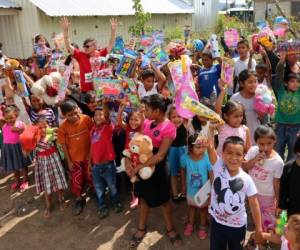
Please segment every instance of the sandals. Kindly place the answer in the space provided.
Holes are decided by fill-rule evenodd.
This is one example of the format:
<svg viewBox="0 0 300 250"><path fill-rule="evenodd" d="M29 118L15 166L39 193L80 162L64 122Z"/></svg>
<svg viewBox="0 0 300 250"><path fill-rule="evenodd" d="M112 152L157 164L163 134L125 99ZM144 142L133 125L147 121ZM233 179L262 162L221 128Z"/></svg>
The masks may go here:
<svg viewBox="0 0 300 250"><path fill-rule="evenodd" d="M132 236L130 243L130 248L135 248L141 243L147 232L147 227L143 228L145 229L138 229L136 233ZM141 232L144 234L140 237L135 236L139 233L137 232Z"/></svg>
<svg viewBox="0 0 300 250"><path fill-rule="evenodd" d="M180 246L182 242L182 239L179 233L177 232L176 232L175 228L170 229L172 230L167 230L166 235L169 239L173 246L176 247ZM169 234L174 233L174 235L172 236Z"/></svg>

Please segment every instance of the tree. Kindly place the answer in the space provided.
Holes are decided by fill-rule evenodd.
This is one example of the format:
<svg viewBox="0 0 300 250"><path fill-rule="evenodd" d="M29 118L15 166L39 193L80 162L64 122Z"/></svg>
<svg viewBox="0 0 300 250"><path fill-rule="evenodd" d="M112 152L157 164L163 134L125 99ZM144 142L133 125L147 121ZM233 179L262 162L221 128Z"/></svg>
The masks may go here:
<svg viewBox="0 0 300 250"><path fill-rule="evenodd" d="M129 32L134 35L137 36L139 36L144 35L145 31L150 30L151 28L150 26L146 26L146 24L151 18L151 14L147 12L145 12L141 3L141 0L133 0L133 8L135 11L135 25L129 27Z"/></svg>

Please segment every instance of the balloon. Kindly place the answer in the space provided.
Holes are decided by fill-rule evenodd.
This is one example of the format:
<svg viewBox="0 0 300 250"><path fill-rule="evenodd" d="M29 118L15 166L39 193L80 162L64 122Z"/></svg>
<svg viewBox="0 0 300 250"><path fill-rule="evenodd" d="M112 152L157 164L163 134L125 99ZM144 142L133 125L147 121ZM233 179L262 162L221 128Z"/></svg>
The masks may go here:
<svg viewBox="0 0 300 250"><path fill-rule="evenodd" d="M200 40L198 39L193 41L193 46L195 50L195 51L200 52L204 49L204 43Z"/></svg>

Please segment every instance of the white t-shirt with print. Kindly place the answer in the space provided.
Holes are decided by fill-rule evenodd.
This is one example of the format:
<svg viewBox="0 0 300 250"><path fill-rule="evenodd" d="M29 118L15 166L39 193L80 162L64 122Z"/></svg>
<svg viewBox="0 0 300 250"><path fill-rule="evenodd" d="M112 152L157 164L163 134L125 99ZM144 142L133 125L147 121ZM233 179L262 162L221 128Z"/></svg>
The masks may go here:
<svg viewBox="0 0 300 250"><path fill-rule="evenodd" d="M157 87L158 83L154 83L154 84L151 90L147 91L146 90L143 84L144 83L139 82L138 85L138 92L140 99L146 96L149 96L154 94L158 94L158 90Z"/></svg>
<svg viewBox="0 0 300 250"><path fill-rule="evenodd" d="M235 59L234 72L235 76L237 76L238 77L240 73L244 70L248 69L249 58L248 58L245 60L244 61L239 58L237 58ZM251 70L255 71L256 65L256 61L252 58L251 66L250 70Z"/></svg>
<svg viewBox="0 0 300 250"><path fill-rule="evenodd" d="M274 178L275 178L279 179L281 176L283 171L284 163L278 153L276 153L273 157L266 159L263 161L263 165L261 167L259 164L255 164L253 168L249 171L249 174L252 178L255 184L258 191L258 194L266 196L273 196L275 195L273 182ZM252 146L247 153L244 160L248 161L254 159L259 152L259 150L258 146Z"/></svg>
<svg viewBox="0 0 300 250"><path fill-rule="evenodd" d="M214 181L212 186L211 197L211 203L209 208L209 212L216 221L216 222L226 226L233 227L237 228L245 226L247 222L247 215L246 211L245 204L246 197L250 197L258 193L254 183L250 176L240 168L238 174L232 177L230 175L222 160L219 156L217 162L212 167L214 175Z"/></svg>

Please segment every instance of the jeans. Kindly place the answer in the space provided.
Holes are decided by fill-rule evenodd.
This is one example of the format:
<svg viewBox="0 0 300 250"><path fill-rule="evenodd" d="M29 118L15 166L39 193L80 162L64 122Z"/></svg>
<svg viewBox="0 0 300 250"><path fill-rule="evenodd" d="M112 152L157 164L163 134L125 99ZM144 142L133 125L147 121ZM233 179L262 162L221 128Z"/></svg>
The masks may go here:
<svg viewBox="0 0 300 250"><path fill-rule="evenodd" d="M288 152L287 161L289 161L295 158L296 156L294 153L294 146L297 138L297 134L300 130L300 123L299 125L295 125L277 124L275 131L275 132L277 136L276 150L283 160L284 160L284 156L286 145L288 148Z"/></svg>
<svg viewBox="0 0 300 250"><path fill-rule="evenodd" d="M245 226L238 228L226 226L218 223L213 219L212 220L211 228L210 241L210 250L226 250L228 245L228 250L242 250L245 238L246 232L246 226Z"/></svg>
<svg viewBox="0 0 300 250"><path fill-rule="evenodd" d="M108 162L110 163L102 164L96 164L93 166L92 173L94 185L96 192L97 197L100 210L101 209L108 207L107 206L105 202L105 195L106 187L108 187L109 188L110 198L111 203L114 204L119 203L118 192L117 194L116 177L116 168L113 162Z"/></svg>

